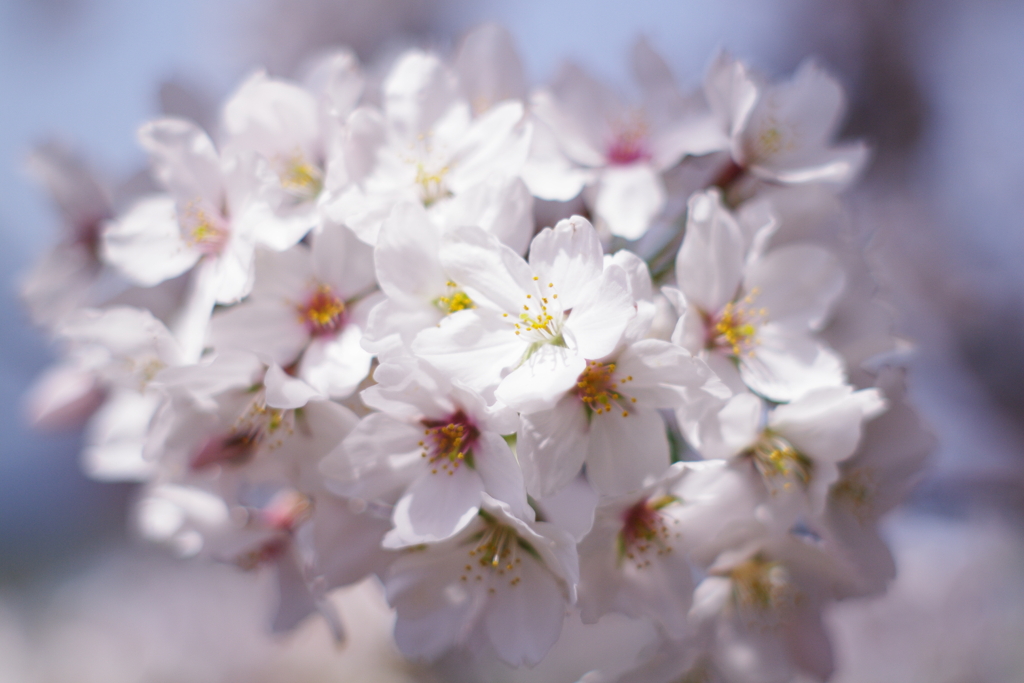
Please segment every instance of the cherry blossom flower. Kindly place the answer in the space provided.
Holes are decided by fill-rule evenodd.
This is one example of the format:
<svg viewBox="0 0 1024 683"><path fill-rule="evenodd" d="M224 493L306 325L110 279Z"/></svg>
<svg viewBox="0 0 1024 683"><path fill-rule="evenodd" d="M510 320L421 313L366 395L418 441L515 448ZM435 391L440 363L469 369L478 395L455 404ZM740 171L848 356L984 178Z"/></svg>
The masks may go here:
<svg viewBox="0 0 1024 683"><path fill-rule="evenodd" d="M455 646L485 645L511 666L537 664L559 637L567 607L575 602L579 567L574 542L568 534L544 522L525 522L514 516L506 505L486 498L477 518L458 535L442 543L407 550L392 565L385 581L388 600L396 609L395 638L400 649L409 657L434 659Z"/></svg>
<svg viewBox="0 0 1024 683"><path fill-rule="evenodd" d="M336 482L335 487L347 495L372 499L399 486L405 491L394 506L394 529L384 541L389 548L443 540L461 531L478 514L484 493L506 504L515 516L533 520L517 461L502 435L515 432L516 414L503 405L488 406L477 393L444 380L411 358L392 359L378 367L375 376L379 383L360 394L364 403L381 411L365 417L321 468Z"/></svg>
<svg viewBox="0 0 1024 683"><path fill-rule="evenodd" d="M830 308L842 290L844 277L833 255L813 245L793 244L764 253L765 242L775 226L755 206L737 218L722 205L720 196L715 190L694 195L689 202L686 236L679 250L675 267L678 290L665 288L681 315L672 340L705 359L725 382L738 389L744 385L772 401L789 401L816 387L842 385L846 379L843 360L812 335L826 323Z"/></svg>
<svg viewBox="0 0 1024 683"><path fill-rule="evenodd" d="M442 249L442 266L478 306L449 315L436 327L422 331L413 344L413 351L446 373L480 391L494 390L505 403L530 412L555 403L563 392L573 386L586 367L587 358L601 359L614 350L635 310L624 271L615 264L604 267L600 243L593 227L582 217L573 217L541 232L532 241L528 263L503 244L480 230L464 229L450 233Z"/></svg>

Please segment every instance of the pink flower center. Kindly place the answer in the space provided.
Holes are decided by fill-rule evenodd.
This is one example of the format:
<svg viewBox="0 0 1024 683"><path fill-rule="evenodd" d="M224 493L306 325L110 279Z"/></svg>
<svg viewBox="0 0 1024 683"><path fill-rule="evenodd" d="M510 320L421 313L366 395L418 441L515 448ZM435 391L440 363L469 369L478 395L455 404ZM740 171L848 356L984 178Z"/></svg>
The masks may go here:
<svg viewBox="0 0 1024 683"><path fill-rule="evenodd" d="M473 449L479 436L479 431L461 409L447 418L439 420L423 420L425 438L418 443L422 450L421 456L427 459L433 473L446 472L451 476L465 461L472 469L473 465Z"/></svg>
<svg viewBox="0 0 1024 683"><path fill-rule="evenodd" d="M662 496L657 498L643 499L624 512L622 517L623 525L619 535L619 556L630 560L639 568L643 568L651 564L650 555L660 556L672 552L671 540L673 536L679 536L670 530L666 518L660 511L667 506L679 501L672 496Z"/></svg>
<svg viewBox="0 0 1024 683"><path fill-rule="evenodd" d="M321 283L298 309L300 319L311 335L315 337L320 336L334 335L344 326L346 307L344 303L334 292L331 287Z"/></svg>
<svg viewBox="0 0 1024 683"><path fill-rule="evenodd" d="M642 121L637 120L620 127L607 148L606 156L610 165L628 165L640 161L645 161L651 159L651 154L648 148L647 127Z"/></svg>
<svg viewBox="0 0 1024 683"><path fill-rule="evenodd" d="M218 255L222 252L230 237L230 230L228 222L220 213L194 203L186 208L181 218L181 226L185 240L188 244L208 256Z"/></svg>

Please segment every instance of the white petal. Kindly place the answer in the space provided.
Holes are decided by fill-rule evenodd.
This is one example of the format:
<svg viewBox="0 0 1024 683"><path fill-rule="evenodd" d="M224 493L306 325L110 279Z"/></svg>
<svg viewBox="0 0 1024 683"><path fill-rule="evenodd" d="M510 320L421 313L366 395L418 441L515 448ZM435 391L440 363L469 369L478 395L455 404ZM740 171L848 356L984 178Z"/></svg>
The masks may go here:
<svg viewBox="0 0 1024 683"><path fill-rule="evenodd" d="M597 490L605 494L616 495L639 489L651 479L659 477L670 466L669 448L664 421L656 411L641 408L628 411L628 417L613 408L612 412L594 416L591 420L589 447L586 458L588 479Z"/></svg>
<svg viewBox="0 0 1024 683"><path fill-rule="evenodd" d="M163 195L141 199L117 220L107 223L103 230L102 258L135 283L145 286L152 286L184 273L199 260L201 253L191 247L182 239L173 198Z"/></svg>
<svg viewBox="0 0 1024 683"><path fill-rule="evenodd" d="M566 613L566 604L560 588L550 573L532 557L524 553L520 570L521 583L510 585L499 577L499 586L490 598L483 616L484 628L499 657L511 666L534 665L540 662L558 639Z"/></svg>
<svg viewBox="0 0 1024 683"><path fill-rule="evenodd" d="M577 352L581 357L592 360L600 359L611 353L619 343L627 326L636 314L636 306L630 294L626 274L615 264L608 266L597 283L593 283L588 291L581 293L581 298L564 324L564 328L571 333Z"/></svg>
<svg viewBox="0 0 1024 683"><path fill-rule="evenodd" d="M545 344L535 351L520 365L505 377L495 391L495 396L507 405L523 412L534 412L551 407L560 399L563 393L574 387L578 378L587 365L584 358L563 347Z"/></svg>
<svg viewBox="0 0 1024 683"><path fill-rule="evenodd" d="M419 134L428 134L435 124L455 102L458 96L457 80L447 67L435 56L421 51L411 50L401 57L392 69L383 85L383 93L387 117L403 139L412 140Z"/></svg>
<svg viewBox="0 0 1024 683"><path fill-rule="evenodd" d="M654 218L659 215L665 203L666 195L663 181L658 173L649 164L635 163L625 166L609 166L601 172L594 208L597 215L606 222L612 234L634 241L644 235Z"/></svg>
<svg viewBox="0 0 1024 683"><path fill-rule="evenodd" d="M745 263L746 247L741 230L736 220L724 206L717 191L708 191L691 196L688 205L685 237L678 253L675 267L677 283L691 305L695 305L708 314L715 314L738 294Z"/></svg>
<svg viewBox="0 0 1024 683"><path fill-rule="evenodd" d="M542 290L547 283L553 283L560 298L559 303L563 310L571 309L577 305L603 271L603 253L598 233L585 218L575 216L561 221L553 228L545 228L533 240L530 247L529 264L540 280Z"/></svg>
<svg viewBox="0 0 1024 683"><path fill-rule="evenodd" d="M754 304L766 308L768 318L772 321L796 328L819 329L823 326L832 307L842 292L846 278L837 258L823 248L804 244L795 244L776 249L748 266L745 279L745 290L751 293L756 287L759 291Z"/></svg>
<svg viewBox="0 0 1024 683"><path fill-rule="evenodd" d="M499 24L484 23L471 30L461 41L454 64L464 96L471 102L476 110L485 110L497 103L507 99L525 99L527 89L522 65L511 34Z"/></svg>
<svg viewBox="0 0 1024 683"><path fill-rule="evenodd" d="M337 338L329 341L314 340L307 349L300 364L299 376L319 391L336 398L344 398L351 394L368 374L373 355L363 350L360 341L362 334L360 329L354 325L348 325Z"/></svg>
<svg viewBox="0 0 1024 683"><path fill-rule="evenodd" d="M533 521L534 513L527 502L525 485L522 472L514 454L503 438L493 432L485 432L480 435L477 447L474 451L474 463L476 471L483 483L484 490L492 497L509 505L513 514L522 519Z"/></svg>
<svg viewBox="0 0 1024 683"><path fill-rule="evenodd" d="M350 230L340 225L327 224L317 233L313 235L311 252L313 268L319 280L331 286L339 297L346 301L358 296L364 296L375 288L374 262L372 249L358 240Z"/></svg>
<svg viewBox="0 0 1024 683"><path fill-rule="evenodd" d="M744 382L752 390L771 400L779 402L789 402L802 396L812 389L829 386L838 386L845 383L846 375L844 363L834 351L807 335L791 329L769 323L759 329L758 337L759 343L752 357L744 355L740 358L739 369Z"/></svg>
<svg viewBox="0 0 1024 683"><path fill-rule="evenodd" d="M479 314L476 310L463 310L446 317L436 327L428 327L418 334L412 345L412 352L451 377L482 393L494 388L500 382L504 370L519 365L527 346L522 343L500 316Z"/></svg>
<svg viewBox="0 0 1024 683"><path fill-rule="evenodd" d="M185 204L202 199L214 207L220 207L223 201L223 184L219 158L216 150L208 135L194 123L183 119L167 118L148 122L139 129L138 138L141 145L150 154L154 175L170 193L176 201Z"/></svg>
<svg viewBox="0 0 1024 683"><path fill-rule="evenodd" d="M293 409L302 407L312 400L325 400L326 396L299 379L289 376L277 364L273 364L268 369L264 379L266 403L269 407L283 409Z"/></svg>
<svg viewBox="0 0 1024 683"><path fill-rule="evenodd" d="M447 232L442 241L441 262L445 270L456 283L467 289L474 301L489 302L499 310L508 313L518 315L528 292L538 298L540 294L530 269L518 254L491 235L478 228L467 227Z"/></svg>
<svg viewBox="0 0 1024 683"><path fill-rule="evenodd" d="M527 489L531 495L540 498L549 497L568 485L579 472L586 457L589 428L584 407L576 395L565 395L553 408L535 413L521 415L518 434L517 451Z"/></svg>
<svg viewBox="0 0 1024 683"><path fill-rule="evenodd" d="M390 297L413 297L423 300L432 300L444 292L447 278L439 262L440 230L431 222L421 204L413 202L403 202L396 205L382 227L374 252L374 260L381 289Z"/></svg>
<svg viewBox="0 0 1024 683"><path fill-rule="evenodd" d="M451 475L440 469L434 473L426 469L412 484L404 496L396 504L393 516L394 529L385 537L384 547L395 548L444 540L456 534L477 517L483 488L479 475L463 465ZM429 468L430 463L424 463L424 468Z"/></svg>

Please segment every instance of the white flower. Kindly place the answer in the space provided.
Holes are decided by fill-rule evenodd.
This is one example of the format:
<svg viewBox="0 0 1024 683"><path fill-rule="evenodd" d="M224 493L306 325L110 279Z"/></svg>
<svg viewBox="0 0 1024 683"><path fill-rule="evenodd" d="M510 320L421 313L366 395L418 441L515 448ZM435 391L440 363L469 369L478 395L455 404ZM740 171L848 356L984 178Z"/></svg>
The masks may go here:
<svg viewBox="0 0 1024 683"><path fill-rule="evenodd" d="M864 423L884 412L887 403L877 389L854 390L850 386L819 388L790 403L769 408L757 397L748 393L735 395L721 410L715 420L707 420L691 433L691 440L706 458L738 458L746 461L751 476L762 481L764 494L769 503L782 509L798 506L792 514L797 515L804 504L815 517L823 513L829 488L839 477L839 463L852 455L858 446Z"/></svg>
<svg viewBox="0 0 1024 683"><path fill-rule="evenodd" d="M902 500L917 478L935 444L935 439L906 400L901 372L894 370L882 374L880 383L891 406L886 413L867 423L856 453L839 464L839 476L829 489L827 507L822 520L813 527L835 555L851 567L849 585L843 591L854 596L880 593L896 575L896 567L889 549L878 528L879 519Z"/></svg>
<svg viewBox="0 0 1024 683"><path fill-rule="evenodd" d="M521 125L523 110L522 102L508 101L494 106L473 120L470 104L460 96L457 78L436 56L413 50L400 58L383 84L384 113L365 107L356 110L348 120L348 140L344 148L351 184L326 199L329 217L350 227L364 242L375 244L381 226L395 204L402 200L419 201L433 213L446 212L449 204L468 200L462 196L483 183L506 183L516 178L527 154L530 129ZM524 222L518 229L528 232L530 227Z"/></svg>
<svg viewBox="0 0 1024 683"><path fill-rule="evenodd" d="M827 680L834 670L831 647L821 619L821 606L827 594L824 588L828 577L815 575L815 551L795 539L772 540L724 559L711 568L710 573L697 587L689 615L691 625L700 636L706 657L699 665L715 672L729 683L788 683L801 671L819 680Z"/></svg>
<svg viewBox="0 0 1024 683"><path fill-rule="evenodd" d="M446 271L463 289L478 307L449 315L434 328L423 330L413 343L413 352L445 372L483 393L497 387L496 395L507 404L529 412L553 405L584 371L587 358L603 358L614 350L635 310L624 271L617 265L604 266L600 242L594 229L584 218L574 217L539 233L531 245L529 263L482 231L467 228L447 234L440 259Z"/></svg>
<svg viewBox="0 0 1024 683"><path fill-rule="evenodd" d="M582 618L585 623L594 623L604 614L614 611L636 618L651 616L672 635L679 637L684 633L694 585L687 553L688 532L673 513L688 503L676 493L675 485L692 469L715 464L676 463L655 482L632 494L604 500L597 507L593 528L579 545L581 568L579 598Z"/></svg>
<svg viewBox="0 0 1024 683"><path fill-rule="evenodd" d="M346 495L372 499L397 487L405 491L394 507L394 529L385 540L386 547L398 547L441 540L460 532L478 513L484 492L508 505L513 515L533 520L517 461L502 435L515 432L516 414L501 404L488 407L477 393L448 382L409 357L394 359L379 366L374 375L379 383L360 394L364 404L382 411L365 417L320 469L337 482Z"/></svg>
<svg viewBox="0 0 1024 683"><path fill-rule="evenodd" d="M150 153L154 175L168 193L143 198L114 222L107 224L103 234L103 257L134 283L151 286L184 273L201 261L210 274L205 286L211 290L217 303L233 303L247 294L252 282L252 239L233 224L234 215L244 206L250 189L239 175L237 167L224 163L209 137L193 123L179 119L162 119L145 124L138 132L140 143Z"/></svg>
<svg viewBox="0 0 1024 683"><path fill-rule="evenodd" d="M753 205L737 219L722 205L720 195L713 190L691 196L688 209L686 235L679 251L675 267L678 290L664 289L682 313L672 340L705 359L724 381L739 390L742 384L772 401L790 401L817 387L843 385L846 371L840 357L811 335L825 325L831 306L843 289L844 276L835 258L822 248L798 243L762 253L774 225Z"/></svg>
<svg viewBox="0 0 1024 683"><path fill-rule="evenodd" d="M844 95L838 83L811 60L805 61L790 81L772 85L753 75L744 64L723 53L712 64L705 81L705 92L709 103L728 139L735 170L728 182L735 182L738 173L747 172L759 179L782 184L828 183L842 186L851 181L867 161L868 149L861 143L831 146L845 107Z"/></svg>
<svg viewBox="0 0 1024 683"><path fill-rule="evenodd" d="M342 155L343 122L352 111L362 91L363 81L355 56L342 52L321 60L310 75L311 88L269 77L262 70L251 75L227 101L222 112L222 122L224 155L233 157L250 176L254 192L236 221L259 244L278 251L291 247L307 233L323 224L321 206L325 187L343 186L349 179Z"/></svg>
<svg viewBox="0 0 1024 683"><path fill-rule="evenodd" d="M395 346L410 345L418 332L437 323L446 315L475 306L474 302L446 272L440 261L443 228L430 219L425 209L417 202L403 201L396 205L382 227L373 253L378 282L386 298L371 311L363 343L365 348L380 354ZM448 225L474 225L473 220L469 220Z"/></svg>
<svg viewBox="0 0 1024 683"><path fill-rule="evenodd" d="M163 473L179 481L217 479L219 491L227 500L245 502L249 495L261 492L254 482L276 481L309 493L319 490L318 461L341 441L357 420L349 410L328 400L305 382L289 376L275 364L268 367L251 354L224 352L193 366L168 369L156 380L168 396L150 427L145 454L148 459L160 462Z"/></svg>
<svg viewBox="0 0 1024 683"><path fill-rule="evenodd" d="M396 610L395 639L400 649L409 657L434 659L453 647L489 645L500 658L512 666L538 664L558 638L568 605L574 603L579 564L573 539L555 527L541 522L527 523L514 516L504 504L486 498L478 517L455 538L441 543L408 550L393 563L385 581L388 600Z"/></svg>
<svg viewBox="0 0 1024 683"><path fill-rule="evenodd" d="M160 402L158 393L151 388L152 381L163 370L183 363L181 349L165 326L146 310L127 307L115 307L106 310L82 309L68 316L57 329L58 335L68 346L69 361L58 374L50 375L50 386L41 385L33 399L41 410L65 412L88 407L98 407L87 426L82 457L83 467L89 475L102 480L146 480L154 474L154 463L143 458L144 445L150 422Z"/></svg>
<svg viewBox="0 0 1024 683"><path fill-rule="evenodd" d="M558 399L554 406L535 411L523 406L519 429L518 452L530 494L541 497L551 495L569 482L585 462L588 480L602 493L620 494L639 488L652 478L660 476L670 463L666 428L658 410L682 408L705 398L723 400L730 394L707 366L676 345L658 340L643 340L620 348L614 353L598 360L589 360L573 386Z"/></svg>
<svg viewBox="0 0 1024 683"><path fill-rule="evenodd" d="M103 283L104 268L99 256L100 237L102 223L113 216L112 201L108 190L82 160L60 144L51 142L35 148L27 160L27 168L36 181L45 186L59 211L61 220L60 241L46 252L21 282L20 292L35 324L51 327L76 308L84 304L97 304L111 283Z"/></svg>
<svg viewBox="0 0 1024 683"><path fill-rule="evenodd" d="M713 119L695 103L686 100L677 90L667 66L645 41L640 41L633 51L634 70L645 91L643 108L631 108L623 104L614 93L573 65L565 66L550 89L534 95L532 104L535 115L551 129L565 155L577 165L589 170L593 192L586 198L596 216L616 235L629 239L640 238L664 207L666 192L661 173L675 165L686 154L702 154L722 148L719 136L714 135Z"/></svg>
<svg viewBox="0 0 1024 683"><path fill-rule="evenodd" d="M338 398L351 394L368 373L372 356L361 347L362 330L376 299L370 250L343 227L328 225L312 238L312 248L300 244L284 252L258 252L258 275L252 294L245 302L215 316L211 322L211 341L216 349L243 349L267 357L283 367L296 366L297 375L321 392Z"/></svg>

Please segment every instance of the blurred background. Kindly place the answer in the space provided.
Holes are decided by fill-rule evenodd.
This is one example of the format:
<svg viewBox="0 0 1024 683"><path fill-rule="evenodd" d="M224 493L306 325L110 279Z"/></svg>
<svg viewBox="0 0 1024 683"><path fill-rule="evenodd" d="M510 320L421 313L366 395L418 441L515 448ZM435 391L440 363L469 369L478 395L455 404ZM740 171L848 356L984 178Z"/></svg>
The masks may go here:
<svg viewBox="0 0 1024 683"><path fill-rule="evenodd" d="M830 614L839 653L838 681L958 683L1024 681L1024 460L1024 20L1024 2L1005 0L634 0L190 0L150 4L124 0L0 0L0 320L0 427L0 682L30 680L297 680L286 661L337 672L323 633L272 643L258 627L267 590L258 579L239 581L228 569L176 564L131 543L125 522L131 488L87 481L77 465L80 433L33 433L22 418L22 394L53 356L45 338L30 326L15 294L19 278L57 236L59 217L44 191L25 175L25 159L33 145L55 139L74 147L113 185L127 181L145 165L133 136L138 124L167 108L200 114L218 101L256 64L287 76L320 47L348 43L365 61L413 43L448 49L467 28L494 19L514 33L531 83L544 83L564 59L572 59L628 93L627 49L642 34L665 56L683 86L696 87L717 49L728 49L774 77L787 76L806 56L817 56L845 85L851 105L843 136L865 139L876 149L872 166L848 199L852 222L870 233L879 253L877 278L898 312L899 332L915 345L909 393L939 440L932 466L906 506L887 523L901 575L884 598L841 605ZM382 633L388 628L378 606L355 596L351 607ZM198 625L196 615L211 599L243 606ZM107 652L103 665L73 666L78 652ZM42 659L68 662L37 676ZM137 614L148 610L152 624L140 628Z"/></svg>

